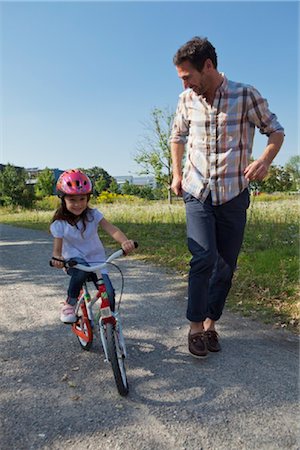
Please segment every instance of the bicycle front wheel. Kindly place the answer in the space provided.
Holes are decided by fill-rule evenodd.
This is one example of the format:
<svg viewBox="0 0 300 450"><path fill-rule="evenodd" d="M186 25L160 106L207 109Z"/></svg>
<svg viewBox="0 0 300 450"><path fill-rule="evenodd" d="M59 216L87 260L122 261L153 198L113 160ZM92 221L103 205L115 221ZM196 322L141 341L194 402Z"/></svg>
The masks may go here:
<svg viewBox="0 0 300 450"><path fill-rule="evenodd" d="M83 350L90 350L91 347L93 342L93 331L90 320L88 316L87 310L85 305L84 302L81 306L81 314L78 318L76 323L74 323L72 327L72 331L75 333L80 345Z"/></svg>
<svg viewBox="0 0 300 450"><path fill-rule="evenodd" d="M93 334L90 323L86 320L83 318L79 318L79 319L75 325L77 338L82 349L88 351L92 347L93 339Z"/></svg>
<svg viewBox="0 0 300 450"><path fill-rule="evenodd" d="M106 323L106 329L107 347L108 357L111 364L114 376L118 391L120 395L125 396L128 394L129 390L125 366L125 357L122 351L119 343L118 334L115 328L115 326L110 323Z"/></svg>

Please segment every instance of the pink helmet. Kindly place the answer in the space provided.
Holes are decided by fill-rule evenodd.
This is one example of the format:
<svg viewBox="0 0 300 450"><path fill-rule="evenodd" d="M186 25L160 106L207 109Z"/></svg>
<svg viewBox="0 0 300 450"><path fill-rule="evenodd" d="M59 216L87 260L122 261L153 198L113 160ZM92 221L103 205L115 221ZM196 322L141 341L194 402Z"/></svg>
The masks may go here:
<svg viewBox="0 0 300 450"><path fill-rule="evenodd" d="M57 182L56 187L57 193L59 197L63 197L65 195L77 195L88 194L92 193L92 185L91 181L88 176L81 171L76 169L72 169L61 174Z"/></svg>

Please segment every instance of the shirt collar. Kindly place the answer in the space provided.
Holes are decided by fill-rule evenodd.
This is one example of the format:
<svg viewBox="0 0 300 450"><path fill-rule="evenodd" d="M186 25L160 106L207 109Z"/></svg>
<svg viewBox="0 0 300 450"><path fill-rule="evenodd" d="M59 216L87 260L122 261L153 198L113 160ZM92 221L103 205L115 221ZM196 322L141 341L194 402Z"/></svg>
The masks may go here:
<svg viewBox="0 0 300 450"><path fill-rule="evenodd" d="M218 91L221 93L223 93L227 90L228 86L228 80L224 73L220 72L221 76L223 77L223 81L222 83L217 90Z"/></svg>
<svg viewBox="0 0 300 450"><path fill-rule="evenodd" d="M224 73L220 72L221 76L223 77L223 81L221 85L217 88L216 93L219 92L222 94L226 92L228 89L228 80ZM189 88L184 91L183 91L182 95L185 92L189 92L191 96L191 98L195 97L198 98L199 96L190 88Z"/></svg>

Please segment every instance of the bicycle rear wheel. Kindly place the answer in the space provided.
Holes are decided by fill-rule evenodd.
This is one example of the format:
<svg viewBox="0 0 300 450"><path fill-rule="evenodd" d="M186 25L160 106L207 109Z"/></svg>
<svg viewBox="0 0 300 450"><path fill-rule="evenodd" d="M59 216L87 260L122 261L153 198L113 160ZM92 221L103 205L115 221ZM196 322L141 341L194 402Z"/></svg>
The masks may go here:
<svg viewBox="0 0 300 450"><path fill-rule="evenodd" d="M119 394L123 396L127 395L129 391L129 388L126 374L125 363L125 357L122 351L119 343L118 334L115 328L115 326L110 323L106 323L106 328L107 348L109 360L111 364L115 380Z"/></svg>

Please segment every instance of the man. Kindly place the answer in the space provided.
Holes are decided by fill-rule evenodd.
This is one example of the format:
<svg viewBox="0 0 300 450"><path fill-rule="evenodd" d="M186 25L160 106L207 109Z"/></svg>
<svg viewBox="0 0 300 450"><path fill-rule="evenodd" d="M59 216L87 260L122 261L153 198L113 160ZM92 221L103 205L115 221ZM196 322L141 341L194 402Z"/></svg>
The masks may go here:
<svg viewBox="0 0 300 450"><path fill-rule="evenodd" d="M248 182L252 180L262 180L267 174L271 163L281 147L284 137L284 131L276 116L269 111L267 102L253 86L230 81L217 70L217 56L214 46L205 38L195 37L180 48L175 55L173 61L185 90L180 96L170 138L173 170L172 189L177 196L183 195L186 209L188 248L192 255L189 276L187 318L191 322L188 338L189 352L196 357L205 357L209 351L216 352L220 350L218 335L215 329L215 322L220 319L231 284L243 238L246 221L246 211L249 205ZM255 127L268 137L267 145L259 159L250 163ZM186 149L185 165L182 175L182 160Z"/></svg>

